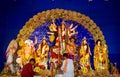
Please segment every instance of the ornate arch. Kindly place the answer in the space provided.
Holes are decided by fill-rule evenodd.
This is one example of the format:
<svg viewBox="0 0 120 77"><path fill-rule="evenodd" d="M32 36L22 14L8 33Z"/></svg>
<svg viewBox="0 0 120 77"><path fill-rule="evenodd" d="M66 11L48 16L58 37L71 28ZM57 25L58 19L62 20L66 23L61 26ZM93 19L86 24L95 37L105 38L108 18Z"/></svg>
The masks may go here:
<svg viewBox="0 0 120 77"><path fill-rule="evenodd" d="M19 41L28 39L30 35L34 30L36 28L46 21L49 21L57 18L61 18L65 20L72 20L77 22L81 24L87 29L88 29L88 30L93 36L95 42L97 39L100 39L104 42L102 43L106 43L105 38L104 40L104 36L102 32L99 27L98 27L94 21L87 16L86 16L83 14L73 11L61 9L53 9L51 10L44 11L40 13L37 13L39 14L33 16L33 17L29 19L20 31L18 35L17 36L16 40L19 42Z"/></svg>

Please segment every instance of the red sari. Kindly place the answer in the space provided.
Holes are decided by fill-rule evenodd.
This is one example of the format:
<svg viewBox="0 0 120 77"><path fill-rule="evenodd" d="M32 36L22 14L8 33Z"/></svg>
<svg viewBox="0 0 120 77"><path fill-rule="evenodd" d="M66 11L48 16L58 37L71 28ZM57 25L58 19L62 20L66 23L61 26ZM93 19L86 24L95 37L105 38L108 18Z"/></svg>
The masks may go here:
<svg viewBox="0 0 120 77"><path fill-rule="evenodd" d="M34 77L34 73L36 72L33 71L32 64L28 63L23 67L21 75L21 77Z"/></svg>

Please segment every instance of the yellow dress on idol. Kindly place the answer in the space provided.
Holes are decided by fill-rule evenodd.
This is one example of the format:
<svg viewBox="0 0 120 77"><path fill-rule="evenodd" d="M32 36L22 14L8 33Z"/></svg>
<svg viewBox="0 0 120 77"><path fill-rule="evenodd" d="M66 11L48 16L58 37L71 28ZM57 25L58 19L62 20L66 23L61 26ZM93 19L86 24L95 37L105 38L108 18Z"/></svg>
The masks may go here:
<svg viewBox="0 0 120 77"><path fill-rule="evenodd" d="M80 61L81 70L83 74L87 73L91 70L90 59L90 49L88 45L89 44L84 44L86 45L82 44L79 51L80 55L80 59L79 57Z"/></svg>

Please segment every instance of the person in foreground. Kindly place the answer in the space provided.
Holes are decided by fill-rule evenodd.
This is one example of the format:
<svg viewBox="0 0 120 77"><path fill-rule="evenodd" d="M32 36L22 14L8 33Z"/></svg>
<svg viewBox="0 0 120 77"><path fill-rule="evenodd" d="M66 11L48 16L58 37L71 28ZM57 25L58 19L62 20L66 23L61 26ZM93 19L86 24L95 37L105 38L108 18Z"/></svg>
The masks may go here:
<svg viewBox="0 0 120 77"><path fill-rule="evenodd" d="M35 62L35 59L33 58L31 60L30 58L29 64L28 62L25 66L24 64L21 74L21 77L34 77L35 72L33 70Z"/></svg>
<svg viewBox="0 0 120 77"><path fill-rule="evenodd" d="M63 72L63 77L74 77L74 67L73 60L72 59L68 59L68 54L64 53L63 56L64 59L61 69Z"/></svg>

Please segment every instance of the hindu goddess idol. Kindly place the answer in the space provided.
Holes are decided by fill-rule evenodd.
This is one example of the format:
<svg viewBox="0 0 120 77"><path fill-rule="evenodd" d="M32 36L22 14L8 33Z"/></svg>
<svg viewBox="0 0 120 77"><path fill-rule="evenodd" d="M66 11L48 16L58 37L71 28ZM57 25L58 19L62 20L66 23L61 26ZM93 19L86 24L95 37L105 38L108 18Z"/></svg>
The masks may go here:
<svg viewBox="0 0 120 77"><path fill-rule="evenodd" d="M46 57L48 55L49 47L48 42L47 44L46 39L45 36L42 40L42 41L41 45L40 43L37 50L38 56L40 56L42 58Z"/></svg>
<svg viewBox="0 0 120 77"><path fill-rule="evenodd" d="M81 70L83 74L89 72L91 70L90 59L91 51L90 53L90 48L87 42L86 38L85 36L82 40L81 47L80 45L79 52L79 60L81 68Z"/></svg>
<svg viewBox="0 0 120 77"><path fill-rule="evenodd" d="M38 60L37 61L38 65L40 66L41 65L46 65L47 63L47 58L49 50L49 46L47 42L46 43L46 39L45 36L42 40L42 42L43 43L39 44L37 51L37 59L40 59ZM46 61L45 62L45 60L46 60ZM45 66L45 67L46 67L47 66Z"/></svg>
<svg viewBox="0 0 120 77"><path fill-rule="evenodd" d="M66 41L66 36L65 35L67 34L66 29L66 25L64 21L62 21L61 30L62 34L61 32L62 39L61 37L62 42L61 40L62 45L61 43L62 46L61 47L62 51L65 51L66 47L66 43L65 39Z"/></svg>
<svg viewBox="0 0 120 77"><path fill-rule="evenodd" d="M62 53L62 48L61 50L62 46L61 42L62 44L61 32L61 28L62 27L58 26L58 37L56 39L55 46L53 46L50 50L51 54L51 58L53 62L57 64L58 62L59 64L60 60Z"/></svg>

